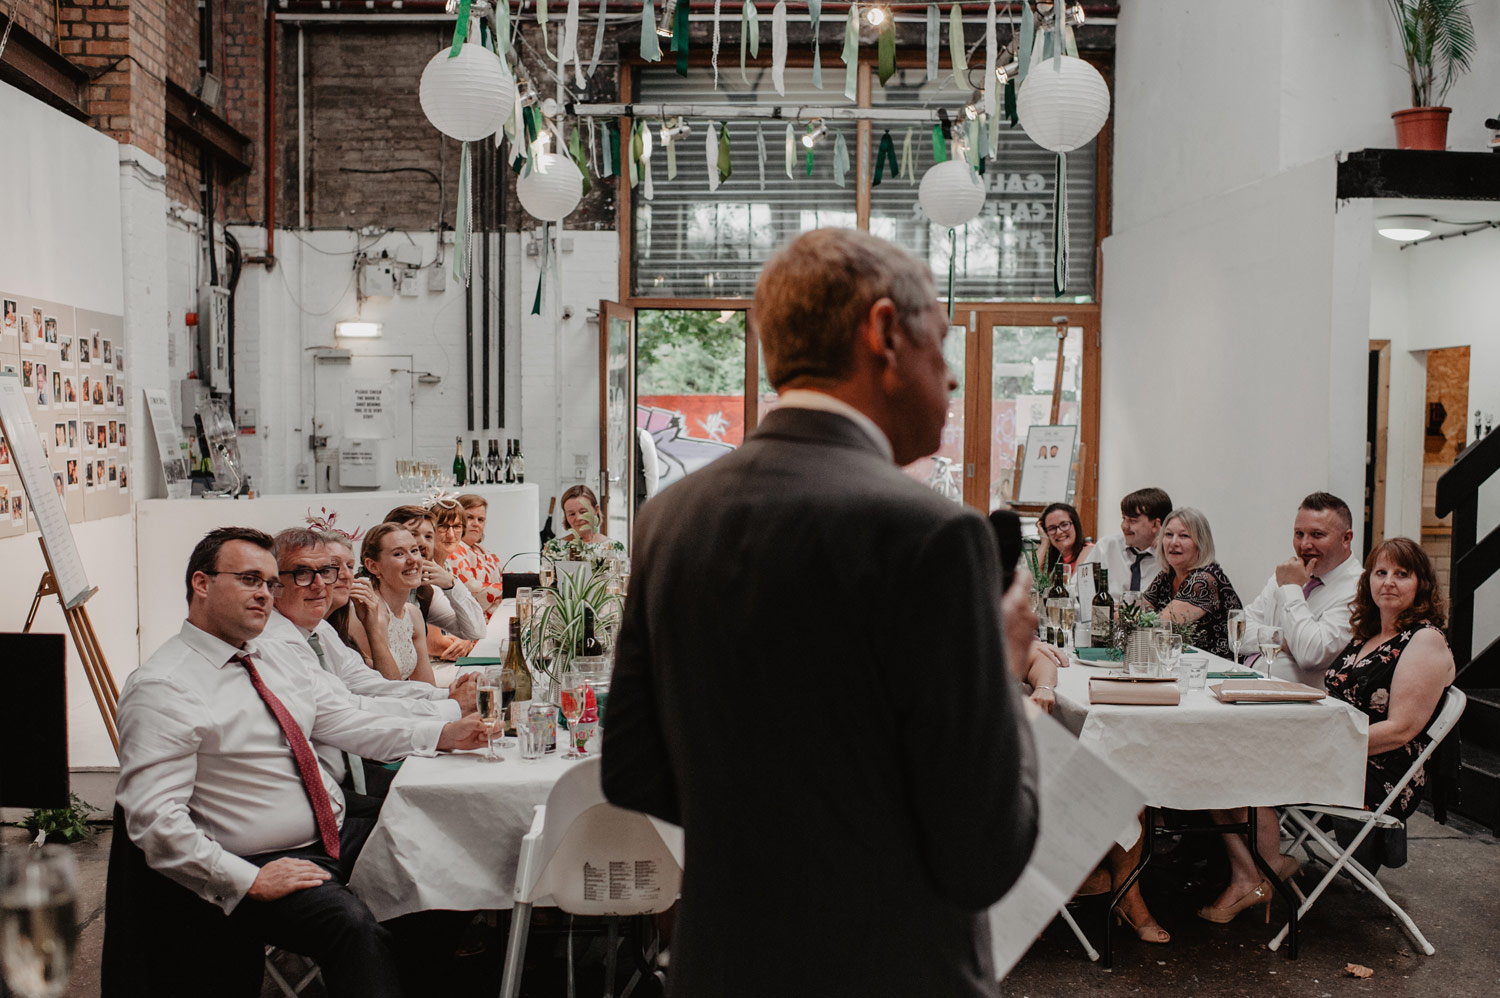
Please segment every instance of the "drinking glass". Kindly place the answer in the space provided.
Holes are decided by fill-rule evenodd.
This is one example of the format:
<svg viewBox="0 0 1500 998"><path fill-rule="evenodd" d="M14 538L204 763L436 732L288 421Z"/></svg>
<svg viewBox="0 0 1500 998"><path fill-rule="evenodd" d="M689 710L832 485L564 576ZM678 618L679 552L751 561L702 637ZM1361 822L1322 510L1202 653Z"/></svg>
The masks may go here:
<svg viewBox="0 0 1500 998"><path fill-rule="evenodd" d="M74 856L64 847L54 845L37 848L8 849L0 857L0 969L10 990L22 998L55 998L66 991L76 947L78 932L75 910L77 872Z"/></svg>
<svg viewBox="0 0 1500 998"><path fill-rule="evenodd" d="M1233 659L1237 666L1247 629L1247 619L1245 610L1239 609L1230 611L1227 618L1227 639L1232 651Z"/></svg>
<svg viewBox="0 0 1500 998"><path fill-rule="evenodd" d="M476 693L477 701L476 706L486 731L486 753L483 758L490 762L503 761L503 757L495 751L494 736L503 724L503 713L502 698L499 685L500 677L497 670L489 669L482 674Z"/></svg>
<svg viewBox="0 0 1500 998"><path fill-rule="evenodd" d="M1282 628L1272 627L1264 630L1260 638L1258 648L1261 658L1256 664L1258 671L1262 671L1260 667L1263 663L1263 672L1266 678L1271 678L1272 666L1281 653L1284 641L1284 632Z"/></svg>
<svg viewBox="0 0 1500 998"><path fill-rule="evenodd" d="M542 758L545 753L548 739L548 725L545 716L536 715L529 708L525 715L516 717L516 726L522 761L534 761Z"/></svg>
<svg viewBox="0 0 1500 998"><path fill-rule="evenodd" d="M1182 671L1179 677L1179 689L1191 691L1204 689L1206 685L1207 674L1209 666L1209 660L1207 654L1195 654L1183 657Z"/></svg>
<svg viewBox="0 0 1500 998"><path fill-rule="evenodd" d="M1162 676L1176 678L1178 665L1182 657L1183 651L1183 636L1169 630L1158 640L1157 654Z"/></svg>
<svg viewBox="0 0 1500 998"><path fill-rule="evenodd" d="M577 724L584 711L587 692L587 686L580 674L569 672L564 675L559 697L562 712L569 725L570 747L563 755L563 759L577 759L584 756L579 750L579 742L577 738Z"/></svg>
<svg viewBox="0 0 1500 998"><path fill-rule="evenodd" d="M539 567L539 584L544 588L549 589L553 587L555 580L555 569L552 563L548 560L544 558Z"/></svg>

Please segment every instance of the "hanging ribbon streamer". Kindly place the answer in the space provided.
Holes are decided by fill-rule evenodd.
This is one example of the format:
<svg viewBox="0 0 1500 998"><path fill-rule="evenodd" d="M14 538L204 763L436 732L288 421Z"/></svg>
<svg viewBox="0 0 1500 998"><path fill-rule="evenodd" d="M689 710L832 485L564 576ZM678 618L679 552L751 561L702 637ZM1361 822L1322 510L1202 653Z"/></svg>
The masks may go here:
<svg viewBox="0 0 1500 998"><path fill-rule="evenodd" d="M470 238L472 230L472 196L470 144L464 141L461 147L459 178L458 204L455 214L455 243L453 263L453 278L467 287L469 283L471 256Z"/></svg>
<svg viewBox="0 0 1500 998"><path fill-rule="evenodd" d="M1054 245L1054 256L1053 279L1055 297L1060 297L1067 291L1069 262L1069 238L1066 154L1059 152L1057 157L1053 231Z"/></svg>
<svg viewBox="0 0 1500 998"><path fill-rule="evenodd" d="M878 186L882 183L884 171L888 163L892 178L900 177L900 169L896 160L894 145L890 132L886 130L881 137L876 158L872 182L872 186Z"/></svg>
<svg viewBox="0 0 1500 998"><path fill-rule="evenodd" d="M689 47L689 19L690 5L686 2L680 2L675 9L675 13L671 43L671 50L677 53L676 68L677 76L686 77L688 69Z"/></svg>
<svg viewBox="0 0 1500 998"><path fill-rule="evenodd" d="M877 55L877 69L881 85L885 84L895 71L894 59L895 39L895 22L893 16L887 15L878 28Z"/></svg>
<svg viewBox="0 0 1500 998"><path fill-rule="evenodd" d="M926 18L926 81L931 82L937 80L939 71L939 57L941 37L939 8L937 4L933 3L928 6Z"/></svg>
<svg viewBox="0 0 1500 998"><path fill-rule="evenodd" d="M649 201L654 199L654 193L653 180L651 172L651 158L653 151L653 143L648 122L638 122L636 133L636 140L639 151L639 168L643 186L644 197Z"/></svg>
<svg viewBox="0 0 1500 998"><path fill-rule="evenodd" d="M471 5L470 0L461 0L454 28L452 43L449 55L450 59L458 56L463 44L467 39L469 29L470 9Z"/></svg>
<svg viewBox="0 0 1500 998"><path fill-rule="evenodd" d="M628 156L630 171L630 186L634 189L642 180L643 166L650 165L644 162L646 154L645 147L647 142L644 132L645 122L638 121L632 126Z"/></svg>
<svg viewBox="0 0 1500 998"><path fill-rule="evenodd" d="M550 62L557 62L557 56L551 51L549 35L547 28L550 19L546 0L537 0L537 22L541 29L541 36L546 54Z"/></svg>
<svg viewBox="0 0 1500 998"><path fill-rule="evenodd" d="M560 54L565 62L572 61L576 86L582 90L587 84L577 49L579 26L579 0L568 0L565 19L563 50Z"/></svg>
<svg viewBox="0 0 1500 998"><path fill-rule="evenodd" d="M916 175L914 155L914 127L908 127L904 140L900 162L900 175L906 179L909 185L916 184Z"/></svg>
<svg viewBox="0 0 1500 998"><path fill-rule="evenodd" d="M1017 79L1013 76L1007 79L1004 90L1004 115L1013 128L1019 124L1017 98Z"/></svg>
<svg viewBox="0 0 1500 998"><path fill-rule="evenodd" d="M772 38L773 52L772 80L778 95L785 96L785 66L787 51L787 8L785 0L778 0L772 15Z"/></svg>
<svg viewBox="0 0 1500 998"><path fill-rule="evenodd" d="M508 3L503 2L496 5L496 26L497 44L495 49L509 73L509 65L508 56L511 50L510 34L512 30Z"/></svg>
<svg viewBox="0 0 1500 998"><path fill-rule="evenodd" d="M599 8L591 57L587 70L587 75L591 78L600 60L606 32L606 20L607 0L599 0ZM502 0L501 7L508 7L508 0Z"/></svg>
<svg viewBox="0 0 1500 998"><path fill-rule="evenodd" d="M995 155L999 129L992 127L998 119L997 82L997 61L996 14L995 4L991 2L987 7L985 26L985 71L983 93L983 109L991 126L989 130L990 143L986 144L987 155L991 156Z"/></svg>
<svg viewBox="0 0 1500 998"><path fill-rule="evenodd" d="M740 46L740 64L742 80L748 84L746 65L747 47L751 57L758 59L759 47L759 23L758 10L753 0L745 0L742 8Z"/></svg>
<svg viewBox="0 0 1500 998"><path fill-rule="evenodd" d="M720 183L729 180L732 174L731 148L727 122L721 122L719 127L717 161L718 176Z"/></svg>
<svg viewBox="0 0 1500 998"><path fill-rule="evenodd" d="M721 0L715 0L714 6L711 60L714 82L714 91L718 89L719 71L718 59L721 39L720 29Z"/></svg>
<svg viewBox="0 0 1500 998"><path fill-rule="evenodd" d="M795 158L795 141L793 125L789 122L786 126L785 143L785 172L788 179L793 179L793 170Z"/></svg>
<svg viewBox="0 0 1500 998"><path fill-rule="evenodd" d="M857 100L857 75L859 42L858 33L858 3L851 3L846 23L845 36L841 57L846 67L844 93L849 100Z"/></svg>
<svg viewBox="0 0 1500 998"><path fill-rule="evenodd" d="M971 167L978 171L981 163L980 133L979 135L980 122L976 119L968 121L965 135L966 157Z"/></svg>
<svg viewBox="0 0 1500 998"><path fill-rule="evenodd" d="M947 139L950 128L950 124L948 120L946 109L939 109L939 123L934 125L932 131L933 158L935 164L945 162L949 157Z"/></svg>
<svg viewBox="0 0 1500 998"><path fill-rule="evenodd" d="M833 168L835 184L841 188L846 186L846 178L850 165L848 150L843 134L839 133L835 139L833 153Z"/></svg>
<svg viewBox="0 0 1500 998"><path fill-rule="evenodd" d="M718 140L714 123L710 121L706 124L705 147L705 161L708 177L708 184L710 192L716 191L721 183L721 179L717 168L718 148Z"/></svg>
<svg viewBox="0 0 1500 998"><path fill-rule="evenodd" d="M950 59L956 87L961 90L968 90L965 73L967 68L966 45L963 32L961 4L955 3L950 6L949 28L948 32Z"/></svg>
<svg viewBox="0 0 1500 998"><path fill-rule="evenodd" d="M805 165L805 170L806 176L811 177L813 173L814 163L814 156L815 143L806 146ZM806 130L810 136L814 129L813 123L809 122Z"/></svg>
<svg viewBox="0 0 1500 998"><path fill-rule="evenodd" d="M819 31L821 15L821 0L808 0L808 8L810 25L813 41L813 59L812 76L813 84L818 90L823 88L820 48Z"/></svg>
<svg viewBox="0 0 1500 998"><path fill-rule="evenodd" d="M948 232L949 256L950 255L947 288L948 314L948 320L951 326L954 319L954 311L955 307L954 294L956 270L956 229L950 228Z"/></svg>
<svg viewBox="0 0 1500 998"><path fill-rule="evenodd" d="M639 50L641 59L650 62L660 62L662 57L656 29L655 9L653 0L645 0L642 10L641 35Z"/></svg>
<svg viewBox="0 0 1500 998"><path fill-rule="evenodd" d="M669 181L675 180L677 173L676 148L676 137L674 133L675 129L683 120L679 117L673 119L670 125L664 122L661 131L662 141L665 148L667 160L667 177Z"/></svg>
<svg viewBox="0 0 1500 998"><path fill-rule="evenodd" d="M1017 71L1015 79L1017 87L1023 83L1028 71L1035 40L1035 23L1034 12L1029 4L1022 4L1020 38L1017 50Z"/></svg>
<svg viewBox="0 0 1500 998"><path fill-rule="evenodd" d="M766 170L767 148L761 124L757 122L756 129L756 138L758 158L759 178L759 190L764 191L766 187Z"/></svg>
<svg viewBox="0 0 1500 998"><path fill-rule="evenodd" d="M582 148L581 131L575 128L570 134L569 151L582 176L582 192L585 197L590 193L592 186L588 161L583 152Z"/></svg>
<svg viewBox="0 0 1500 998"><path fill-rule="evenodd" d="M543 301L543 291L548 271L550 252L550 242L547 235L548 223L544 222L542 226L542 233L539 264L538 282L530 314L535 315L540 315Z"/></svg>

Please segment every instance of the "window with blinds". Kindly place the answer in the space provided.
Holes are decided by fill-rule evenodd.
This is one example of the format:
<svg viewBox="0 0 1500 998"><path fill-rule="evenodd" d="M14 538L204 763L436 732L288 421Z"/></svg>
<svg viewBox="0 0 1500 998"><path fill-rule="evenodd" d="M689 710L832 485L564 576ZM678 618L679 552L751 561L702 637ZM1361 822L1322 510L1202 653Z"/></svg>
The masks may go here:
<svg viewBox="0 0 1500 998"><path fill-rule="evenodd" d="M853 120L826 122L828 130L814 148L810 173L802 140L806 122L794 122L792 175L786 170L786 120L729 118L717 123L728 129L732 176L711 193L709 187L706 120L690 120L691 133L675 142L676 178L670 179L658 122L653 120L652 198L641 184L632 190L632 295L652 298L752 297L759 269L775 248L802 231L829 226L856 227L857 184L871 181L858 176L857 126ZM988 163L984 177L989 193L981 216L957 232L956 297L965 301L1052 299L1054 154L1034 145L1020 128L1001 127L998 158ZM774 90L769 67L751 67L748 84L731 61L722 62L717 91L709 71L695 67L685 79L669 67L641 67L634 74L635 103L774 104L785 107L849 105L842 92L843 65L824 51L824 89L813 87L811 67L786 67L784 97ZM949 250L946 230L928 223L917 210L917 182L933 163L932 124L872 121L870 160L873 168L882 134L889 130L899 158L908 128L912 133L914 177L886 177L871 191L870 232L904 245L930 261L935 274L947 275ZM1069 207L1071 230L1068 300L1094 300L1096 151L1093 143L1068 155ZM923 68L901 69L883 86L873 79L873 105L909 108L946 106L957 117L968 97L955 91L951 74L928 84ZM835 145L842 134L850 161L841 186L835 175Z"/></svg>

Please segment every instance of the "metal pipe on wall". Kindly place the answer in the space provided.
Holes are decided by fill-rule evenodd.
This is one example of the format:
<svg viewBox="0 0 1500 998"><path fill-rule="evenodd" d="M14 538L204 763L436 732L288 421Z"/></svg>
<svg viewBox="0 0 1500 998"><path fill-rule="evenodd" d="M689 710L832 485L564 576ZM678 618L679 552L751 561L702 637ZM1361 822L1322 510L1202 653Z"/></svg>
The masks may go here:
<svg viewBox="0 0 1500 998"><path fill-rule="evenodd" d="M298 26L297 52L298 151L298 215L299 229L303 230L307 229L306 208L306 126L305 103L305 57L304 28Z"/></svg>
<svg viewBox="0 0 1500 998"><path fill-rule="evenodd" d="M490 430L490 351L492 330L490 291L491 252L490 237L492 228L494 153L493 143L486 139L480 141L480 183L480 236L482 240L480 289L481 299L481 374L482 388L481 425L484 430Z"/></svg>

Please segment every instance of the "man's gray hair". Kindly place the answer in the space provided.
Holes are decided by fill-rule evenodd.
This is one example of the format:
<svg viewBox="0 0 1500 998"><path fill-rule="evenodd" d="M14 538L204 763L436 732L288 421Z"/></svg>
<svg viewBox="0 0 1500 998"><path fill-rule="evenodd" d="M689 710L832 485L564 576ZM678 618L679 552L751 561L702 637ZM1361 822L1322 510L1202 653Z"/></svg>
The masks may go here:
<svg viewBox="0 0 1500 998"><path fill-rule="evenodd" d="M314 530L304 527L295 527L283 530L274 536L274 554L279 566L294 555L304 550L322 548L327 544L324 535Z"/></svg>
<svg viewBox="0 0 1500 998"><path fill-rule="evenodd" d="M761 270L755 294L755 318L770 385L777 390L799 378L839 380L852 373L854 337L875 302L884 297L892 299L899 319L910 320L932 305L937 297L929 265L901 247L854 229L824 228L800 235L772 256Z"/></svg>

